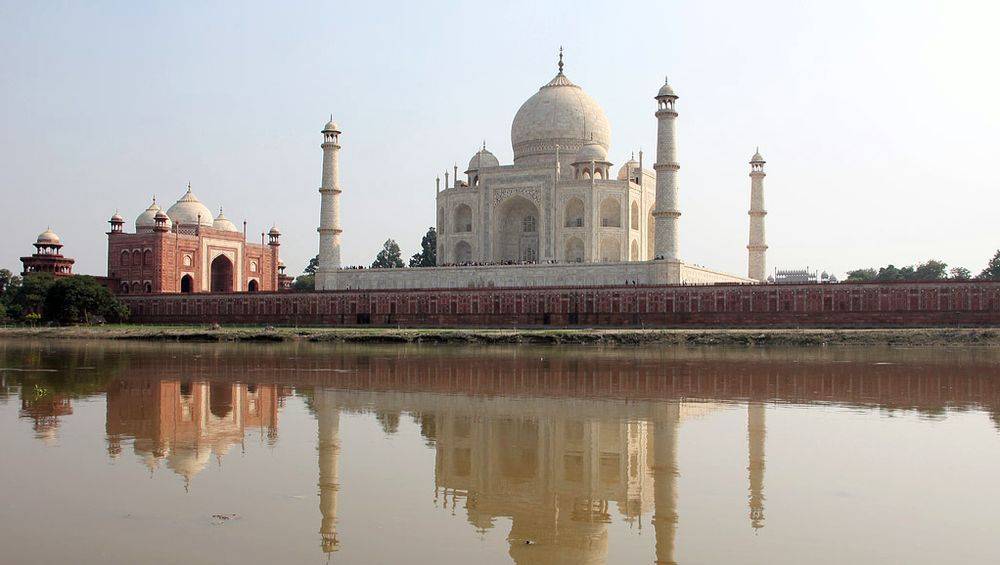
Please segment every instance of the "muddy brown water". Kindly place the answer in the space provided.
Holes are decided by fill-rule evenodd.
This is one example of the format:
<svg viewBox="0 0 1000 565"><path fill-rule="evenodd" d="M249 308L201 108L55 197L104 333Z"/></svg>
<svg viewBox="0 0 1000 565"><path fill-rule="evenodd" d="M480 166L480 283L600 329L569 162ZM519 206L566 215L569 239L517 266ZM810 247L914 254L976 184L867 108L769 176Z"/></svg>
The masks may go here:
<svg viewBox="0 0 1000 565"><path fill-rule="evenodd" d="M1000 353L990 348L884 348L486 347L314 344L197 344L0 340L0 562L7 563L672 563L1000 563L995 517L1000 491Z"/></svg>

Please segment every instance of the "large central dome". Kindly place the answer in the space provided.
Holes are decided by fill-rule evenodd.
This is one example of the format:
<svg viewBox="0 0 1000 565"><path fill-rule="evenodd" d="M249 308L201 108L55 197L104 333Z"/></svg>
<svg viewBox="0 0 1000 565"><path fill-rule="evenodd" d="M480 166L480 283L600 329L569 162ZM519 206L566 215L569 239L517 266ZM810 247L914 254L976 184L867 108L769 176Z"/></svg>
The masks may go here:
<svg viewBox="0 0 1000 565"><path fill-rule="evenodd" d="M592 140L608 150L610 143L610 125L601 107L581 88L570 81L560 69L559 73L521 106L514 118L511 130L511 137L515 163L528 165L554 162L555 146L559 145L561 156L571 157L586 143Z"/></svg>

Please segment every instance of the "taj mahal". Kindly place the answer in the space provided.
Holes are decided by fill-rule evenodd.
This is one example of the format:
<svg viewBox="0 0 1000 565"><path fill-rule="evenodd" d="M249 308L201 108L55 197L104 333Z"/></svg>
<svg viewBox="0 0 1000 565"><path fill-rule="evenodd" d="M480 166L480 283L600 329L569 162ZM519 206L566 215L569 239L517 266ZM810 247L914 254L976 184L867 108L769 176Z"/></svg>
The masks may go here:
<svg viewBox="0 0 1000 565"><path fill-rule="evenodd" d="M316 290L493 287L530 287L592 285L748 283L763 282L766 273L763 182L765 162L758 150L750 160L750 212L747 277L735 276L682 261L680 241L680 209L676 126L678 94L666 80L654 97L657 140L655 163L649 169L641 151L616 169L610 158L611 126L600 105L564 73L563 55L560 49L557 74L522 104L511 123L512 164L502 164L484 144L473 154L461 178L457 167L436 185L437 267L409 269L343 269L340 258L342 241L339 166L342 131L332 119L323 127L323 162Z"/></svg>

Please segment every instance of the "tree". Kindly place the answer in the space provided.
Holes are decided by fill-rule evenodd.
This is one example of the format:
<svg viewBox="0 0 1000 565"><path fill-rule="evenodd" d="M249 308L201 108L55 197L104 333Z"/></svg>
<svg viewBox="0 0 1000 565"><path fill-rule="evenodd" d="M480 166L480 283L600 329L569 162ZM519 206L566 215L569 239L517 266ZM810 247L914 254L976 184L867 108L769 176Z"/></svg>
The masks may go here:
<svg viewBox="0 0 1000 565"><path fill-rule="evenodd" d="M878 274L876 270L872 268L865 268L863 269L859 269L847 272L847 281L867 281L874 280Z"/></svg>
<svg viewBox="0 0 1000 565"><path fill-rule="evenodd" d="M9 269L0 269L0 296L6 294L9 289L19 287L21 282L21 277L14 275Z"/></svg>
<svg viewBox="0 0 1000 565"><path fill-rule="evenodd" d="M947 266L944 262L933 260L928 260L927 262L917 265L914 271L913 280L938 280L946 278Z"/></svg>
<svg viewBox="0 0 1000 565"><path fill-rule="evenodd" d="M292 285L292 289L295 291L303 292L315 290L315 274L304 274L296 277Z"/></svg>
<svg viewBox="0 0 1000 565"><path fill-rule="evenodd" d="M392 238L386 240L381 251L377 255L371 266L373 268L399 268L404 267L399 246Z"/></svg>
<svg viewBox="0 0 1000 565"><path fill-rule="evenodd" d="M421 252L413 255L409 262L409 267L431 267L436 266L436 242L437 236L435 227L430 227L427 232L423 237L421 241Z"/></svg>
<svg viewBox="0 0 1000 565"><path fill-rule="evenodd" d="M7 296L7 307L8 313L11 317L24 319L28 314L39 314L43 311L46 298L49 291L55 282L54 277L47 273L35 273L24 277L18 287L8 289Z"/></svg>
<svg viewBox="0 0 1000 565"><path fill-rule="evenodd" d="M90 323L97 315L112 323L126 320L129 313L127 307L112 294L109 289L97 282L93 277L80 275L59 278L49 288L44 301L43 317L48 320L63 323Z"/></svg>
<svg viewBox="0 0 1000 565"><path fill-rule="evenodd" d="M1000 251L999 249L989 262L986 268L982 271L978 277L979 279L994 280L1000 280Z"/></svg>
<svg viewBox="0 0 1000 565"><path fill-rule="evenodd" d="M318 255L317 255L310 259L308 264L306 268L304 269L303 273L307 275L315 275L318 269Z"/></svg>
<svg viewBox="0 0 1000 565"><path fill-rule="evenodd" d="M949 270L949 278L956 280L969 280L971 277L971 273L968 268L960 267L954 267Z"/></svg>

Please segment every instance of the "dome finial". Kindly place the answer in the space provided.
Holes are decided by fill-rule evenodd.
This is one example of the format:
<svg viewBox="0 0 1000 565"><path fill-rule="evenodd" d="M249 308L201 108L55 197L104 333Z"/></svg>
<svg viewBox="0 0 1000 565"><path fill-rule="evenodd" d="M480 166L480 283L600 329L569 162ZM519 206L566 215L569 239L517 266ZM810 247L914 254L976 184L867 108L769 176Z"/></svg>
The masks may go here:
<svg viewBox="0 0 1000 565"><path fill-rule="evenodd" d="M559 74L563 74L564 63L563 62L563 48L564 47L560 46L559 51L559 55L558 66Z"/></svg>
<svg viewBox="0 0 1000 565"><path fill-rule="evenodd" d="M189 181L187 185L187 191L188 193L192 192L191 182Z"/></svg>

